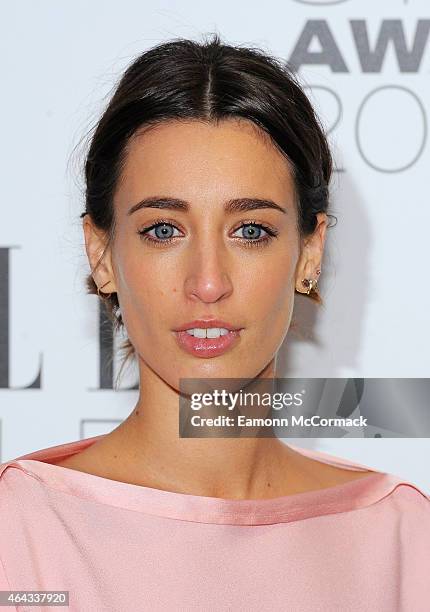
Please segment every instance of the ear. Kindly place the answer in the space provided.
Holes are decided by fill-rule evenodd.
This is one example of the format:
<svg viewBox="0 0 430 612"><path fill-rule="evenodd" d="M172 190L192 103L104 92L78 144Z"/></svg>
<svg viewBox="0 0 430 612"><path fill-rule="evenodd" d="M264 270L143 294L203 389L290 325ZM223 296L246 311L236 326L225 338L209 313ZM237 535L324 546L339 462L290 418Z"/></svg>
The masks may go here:
<svg viewBox="0 0 430 612"><path fill-rule="evenodd" d="M326 213L321 212L316 214L317 220L317 224L313 233L302 240L302 244L300 256L296 268L296 272L295 287L298 292L302 293L306 293L307 289L302 283L302 279L309 279L318 280L319 276L318 270L321 270L321 264L323 253L326 235L327 222L328 218Z"/></svg>
<svg viewBox="0 0 430 612"><path fill-rule="evenodd" d="M83 227L86 251L94 281L102 293L117 292L111 257L111 250L107 238L106 232L97 229L94 224L89 215L85 215L83 219Z"/></svg>

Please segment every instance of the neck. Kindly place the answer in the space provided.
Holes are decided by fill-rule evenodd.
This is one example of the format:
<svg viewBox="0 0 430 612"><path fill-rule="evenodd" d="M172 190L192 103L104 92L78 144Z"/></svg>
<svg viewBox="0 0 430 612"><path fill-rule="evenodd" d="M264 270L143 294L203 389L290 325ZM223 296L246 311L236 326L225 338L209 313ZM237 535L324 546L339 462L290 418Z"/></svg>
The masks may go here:
<svg viewBox="0 0 430 612"><path fill-rule="evenodd" d="M294 452L276 437L234 437L208 437L180 438L179 433L179 392L160 379L143 361L139 363L140 391L138 400L130 416L103 441L110 463L116 457L115 469L126 472L128 481L151 487L197 495L217 497L245 499L270 497L283 494L285 478L294 462ZM275 366L274 361L259 374L259 378L273 378Z"/></svg>

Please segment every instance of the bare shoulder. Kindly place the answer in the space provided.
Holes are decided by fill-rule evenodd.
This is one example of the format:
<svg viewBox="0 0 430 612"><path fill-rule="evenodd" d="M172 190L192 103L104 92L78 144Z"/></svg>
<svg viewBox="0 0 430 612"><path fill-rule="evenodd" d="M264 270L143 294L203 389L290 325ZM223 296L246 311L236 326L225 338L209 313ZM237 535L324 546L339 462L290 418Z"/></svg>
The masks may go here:
<svg viewBox="0 0 430 612"><path fill-rule="evenodd" d="M81 466L85 467L88 462L84 461L82 461L82 457L79 456L82 453L79 453L78 456L75 455L66 458L60 461L55 462L55 465L62 467L65 467L73 469L79 469L83 467Z"/></svg>
<svg viewBox="0 0 430 612"><path fill-rule="evenodd" d="M109 465L109 462L103 461L103 456L96 452L91 448L89 448L67 457L55 463L58 466L84 472L97 474L100 473L101 467L103 465Z"/></svg>
<svg viewBox="0 0 430 612"><path fill-rule="evenodd" d="M129 475L124 465L123 454L118 446L116 442L116 437L111 433L95 442L89 446L54 463L59 466L95 475L114 480L122 480L129 483Z"/></svg>
<svg viewBox="0 0 430 612"><path fill-rule="evenodd" d="M361 479L375 473L373 470L359 470L344 468L329 464L307 456L289 447L288 446L289 458L302 478L313 482L316 488L322 488L334 486Z"/></svg>
<svg viewBox="0 0 430 612"><path fill-rule="evenodd" d="M328 464L324 464L318 461L308 459L313 462L311 467L316 478L324 481L326 487L334 486L361 479L375 473L373 470L354 470L346 469Z"/></svg>

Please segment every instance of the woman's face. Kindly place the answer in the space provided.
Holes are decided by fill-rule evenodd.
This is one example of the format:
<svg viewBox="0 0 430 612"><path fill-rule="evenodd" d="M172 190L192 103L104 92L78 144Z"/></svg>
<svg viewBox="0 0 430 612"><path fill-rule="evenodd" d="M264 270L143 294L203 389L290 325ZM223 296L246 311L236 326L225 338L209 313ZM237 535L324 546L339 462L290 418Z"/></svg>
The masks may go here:
<svg viewBox="0 0 430 612"><path fill-rule="evenodd" d="M297 213L292 175L285 159L255 125L247 121L227 120L217 125L194 121L165 123L133 137L129 144L124 168L115 196L116 234L109 250L109 276L102 278L99 286L109 278L113 281L104 291L117 291L126 330L139 358L171 386L178 388L180 378L256 377L271 364L287 332L292 314L297 274L302 278L307 264L304 260L298 265L302 247L297 228ZM201 338L203 326L194 320L211 318L220 320L237 331L217 331L223 323L208 324L212 329L208 335L221 337ZM193 333L174 331L184 326ZM145 199L146 206L135 207Z"/></svg>

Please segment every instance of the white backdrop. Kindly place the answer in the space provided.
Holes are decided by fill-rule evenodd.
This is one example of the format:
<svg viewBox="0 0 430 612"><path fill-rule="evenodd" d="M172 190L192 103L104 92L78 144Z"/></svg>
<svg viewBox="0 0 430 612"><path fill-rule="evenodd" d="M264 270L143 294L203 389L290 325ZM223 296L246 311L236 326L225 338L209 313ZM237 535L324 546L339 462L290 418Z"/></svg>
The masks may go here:
<svg viewBox="0 0 430 612"><path fill-rule="evenodd" d="M170 1L72 2L19 0L2 6L1 41L2 198L0 232L0 381L1 461L41 448L109 431L133 409L138 391L100 389L97 297L86 296L83 281L88 269L79 214L83 209L80 157L71 151L97 118L119 76L136 55L157 43L180 35L200 40L203 35L217 30L225 41L259 46L295 65L330 134L338 167L333 184L333 211L339 224L330 231L320 284L326 305L314 315L298 297L295 309L301 323L302 336L289 333L281 354L279 376L322 377L429 377L430 268L429 249L430 208L427 190L430 144L427 139L427 125L430 114L428 77L430 65L430 8L428 0L345 0L329 1L288 0L199 2L195 0ZM301 440L303 444L404 476L430 491L430 441L426 439L345 439ZM136 371L130 371L122 386L133 385Z"/></svg>

